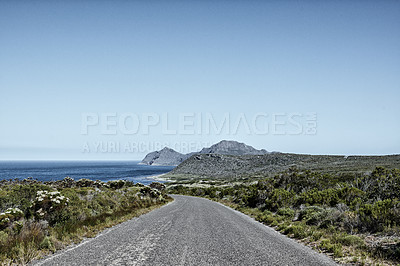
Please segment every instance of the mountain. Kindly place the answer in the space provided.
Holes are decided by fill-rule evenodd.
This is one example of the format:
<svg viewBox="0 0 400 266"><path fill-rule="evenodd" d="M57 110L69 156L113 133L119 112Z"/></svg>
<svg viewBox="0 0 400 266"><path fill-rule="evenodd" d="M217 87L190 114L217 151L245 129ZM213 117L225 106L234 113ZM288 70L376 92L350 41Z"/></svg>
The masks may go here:
<svg viewBox="0 0 400 266"><path fill-rule="evenodd" d="M262 150L258 150L248 145L234 141L230 141L224 140L220 142L216 144L215 144L208 148L204 148L198 153L203 154L214 154L235 155L259 155L266 154L270 153L263 149Z"/></svg>
<svg viewBox="0 0 400 266"><path fill-rule="evenodd" d="M161 150L152 152L146 155L144 159L141 162L141 164L151 165L174 166L178 165L185 160L188 156L189 155L183 154L182 154L170 148L166 147Z"/></svg>
<svg viewBox="0 0 400 266"><path fill-rule="evenodd" d="M152 152L146 155L140 164L154 165L158 165L171 166L178 165L185 160L193 155L198 154L210 154L233 155L257 155L270 154L265 149L258 150L246 144L235 141L231 141L223 140L218 143L211 146L212 147L204 148L199 152L195 152L186 154L179 153L172 149L166 147L159 151Z"/></svg>

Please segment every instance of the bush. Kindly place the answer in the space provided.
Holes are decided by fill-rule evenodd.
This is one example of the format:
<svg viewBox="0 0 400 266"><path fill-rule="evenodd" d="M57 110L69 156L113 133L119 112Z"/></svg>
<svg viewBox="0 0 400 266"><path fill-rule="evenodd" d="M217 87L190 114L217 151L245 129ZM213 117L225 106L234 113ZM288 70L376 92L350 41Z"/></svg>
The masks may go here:
<svg viewBox="0 0 400 266"><path fill-rule="evenodd" d="M292 209L288 208L280 208L279 210L278 208L277 214L283 216L287 217L291 219L294 217L295 213L296 212Z"/></svg>
<svg viewBox="0 0 400 266"><path fill-rule="evenodd" d="M83 178L76 181L76 186L81 187L93 187L95 185L95 181L89 179ZM69 182L71 181L69 180L68 180Z"/></svg>
<svg viewBox="0 0 400 266"><path fill-rule="evenodd" d="M389 199L400 198L400 169L386 169L382 167L376 167L373 172L369 175L365 175L356 179L354 182L354 186L365 192L369 199L378 200L382 200Z"/></svg>
<svg viewBox="0 0 400 266"><path fill-rule="evenodd" d="M50 225L60 222L60 218L63 214L62 213L63 209L68 205L69 198L62 196L60 192L56 191L49 192L49 191L44 190L42 191L37 191L37 195L35 199L32 204L31 208L33 212L36 219L39 220L45 220L49 221Z"/></svg>
<svg viewBox="0 0 400 266"><path fill-rule="evenodd" d="M280 231L285 231L289 226L290 228L290 223L285 222L283 223L282 223L277 226L277 230Z"/></svg>
<svg viewBox="0 0 400 266"><path fill-rule="evenodd" d="M294 225L287 227L285 231L283 232L286 234L293 234L294 237L298 239L302 239L306 237L307 237L307 235L306 228L302 225L298 224L300 225Z"/></svg>
<svg viewBox="0 0 400 266"><path fill-rule="evenodd" d="M363 241L360 237L353 235L345 235L338 238L338 242L339 242L344 245L349 246L356 246L360 247L364 245L364 239Z"/></svg>
<svg viewBox="0 0 400 266"><path fill-rule="evenodd" d="M266 195L265 191L261 190L260 191L257 187L251 186L243 193L242 200L241 200L245 206L253 208L257 207L263 204L265 200L266 196Z"/></svg>
<svg viewBox="0 0 400 266"><path fill-rule="evenodd" d="M343 213L342 218L341 224L343 228L344 229L351 234L358 228L360 227L360 221L358 213L353 211L347 211Z"/></svg>
<svg viewBox="0 0 400 266"><path fill-rule="evenodd" d="M383 230L386 227L398 225L400 224L400 201L396 199L387 199L382 201L378 201L372 204L365 204L359 209L358 213L360 221L360 226L362 231L378 232Z"/></svg>
<svg viewBox="0 0 400 266"><path fill-rule="evenodd" d="M320 223L321 218L325 212L325 209L321 207L315 206L311 206L301 209L300 211L298 219L301 221L305 221L308 224L317 224L319 221Z"/></svg>
<svg viewBox="0 0 400 266"><path fill-rule="evenodd" d="M127 181L121 180L116 180L112 181L108 181L106 184L109 188L116 189L120 189L125 186L128 185Z"/></svg>
<svg viewBox="0 0 400 266"><path fill-rule="evenodd" d="M163 184L158 182L153 182L149 185L150 187L151 188L156 189L160 191L164 191L166 188L167 187Z"/></svg>
<svg viewBox="0 0 400 266"><path fill-rule="evenodd" d="M288 207L292 206L292 205L295 200L295 194L294 192L290 192L286 190L282 189L274 189L270 194L268 198L265 201L266 208L272 211L275 211L283 207Z"/></svg>
<svg viewBox="0 0 400 266"><path fill-rule="evenodd" d="M323 239L320 244L319 247L326 250L328 252L333 253L335 257L343 257L342 248L341 244L333 244L327 239Z"/></svg>
<svg viewBox="0 0 400 266"><path fill-rule="evenodd" d="M53 243L52 242L49 236L46 236L42 241L39 246L40 249L46 249L50 250L54 252L56 250Z"/></svg>
<svg viewBox="0 0 400 266"><path fill-rule="evenodd" d="M266 223L264 224L270 225L276 220L274 216L271 211L266 210L263 212L258 214L256 218L259 222Z"/></svg>
<svg viewBox="0 0 400 266"><path fill-rule="evenodd" d="M323 233L321 231L317 230L313 231L311 231L310 236L311 234L310 240L313 241L318 241L323 235Z"/></svg>
<svg viewBox="0 0 400 266"><path fill-rule="evenodd" d="M364 192L356 188L346 185L341 188L331 188L323 190L314 189L307 192L302 193L298 199L297 206L302 205L300 204L315 205L336 206L337 204L342 203L349 205L356 199L363 197L365 194Z"/></svg>
<svg viewBox="0 0 400 266"><path fill-rule="evenodd" d="M326 209L321 207L315 206L309 206L311 207L306 207L301 210L299 214L299 220L301 221L305 221L307 225L314 225L318 226L322 228L327 228L331 226L340 224L340 221L344 218L341 216L343 216L342 212L335 208L328 208Z"/></svg>
<svg viewBox="0 0 400 266"><path fill-rule="evenodd" d="M0 213L0 230L4 229L10 225L15 221L17 221L24 216L24 213L18 208L8 208L4 213Z"/></svg>
<svg viewBox="0 0 400 266"><path fill-rule="evenodd" d="M27 213L30 208L33 199L35 199L37 191L42 190L50 190L50 187L42 184L31 184L27 185L15 184L9 184L11 185L0 186L0 211L3 211L9 208L19 208L23 213Z"/></svg>

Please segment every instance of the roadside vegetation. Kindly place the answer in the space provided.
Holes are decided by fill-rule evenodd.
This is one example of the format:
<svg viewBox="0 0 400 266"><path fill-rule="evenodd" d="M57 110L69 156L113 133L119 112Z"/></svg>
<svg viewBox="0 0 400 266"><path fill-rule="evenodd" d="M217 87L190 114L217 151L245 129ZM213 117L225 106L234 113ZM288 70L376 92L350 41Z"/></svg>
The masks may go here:
<svg viewBox="0 0 400 266"><path fill-rule="evenodd" d="M302 171L293 167L288 170L273 177L249 183L226 184L209 182L170 185L167 193L189 195L205 197L219 201L247 214L252 216L257 220L320 251L327 253L340 263L400 265L400 170L377 167L372 172L367 174L349 173L337 175L308 171Z"/></svg>
<svg viewBox="0 0 400 266"><path fill-rule="evenodd" d="M165 186L157 182L147 186L126 181L111 181L106 183L84 179L76 181L68 177L63 180L43 183L32 179L26 179L22 181L0 181L0 265L25 264L33 260L62 248L72 243L77 243L86 237L93 237L102 230L151 210L171 200L165 193Z"/></svg>

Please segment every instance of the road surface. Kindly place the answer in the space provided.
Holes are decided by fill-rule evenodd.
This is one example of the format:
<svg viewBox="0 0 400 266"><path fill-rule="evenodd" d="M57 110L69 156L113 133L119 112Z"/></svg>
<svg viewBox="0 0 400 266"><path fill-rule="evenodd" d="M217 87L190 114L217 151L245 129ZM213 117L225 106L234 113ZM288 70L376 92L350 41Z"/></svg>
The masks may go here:
<svg viewBox="0 0 400 266"><path fill-rule="evenodd" d="M232 209L206 199L178 195L174 196L175 201L161 208L123 223L105 231L95 238L90 239L80 244L50 256L33 264L37 265L179 265L319 265L336 265L331 259L304 246L255 221L251 218Z"/></svg>

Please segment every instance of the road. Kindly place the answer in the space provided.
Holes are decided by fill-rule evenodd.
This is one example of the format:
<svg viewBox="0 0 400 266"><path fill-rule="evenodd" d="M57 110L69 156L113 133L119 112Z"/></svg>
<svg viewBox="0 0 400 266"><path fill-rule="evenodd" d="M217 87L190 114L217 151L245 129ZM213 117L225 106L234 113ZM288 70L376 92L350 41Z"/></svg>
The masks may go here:
<svg viewBox="0 0 400 266"><path fill-rule="evenodd" d="M105 231L95 238L90 239L78 245L57 253L34 263L36 265L195 265L327 265L336 265L331 259L308 248L255 221L250 217L224 206L206 199L176 195L173 202L149 213L123 223Z"/></svg>

